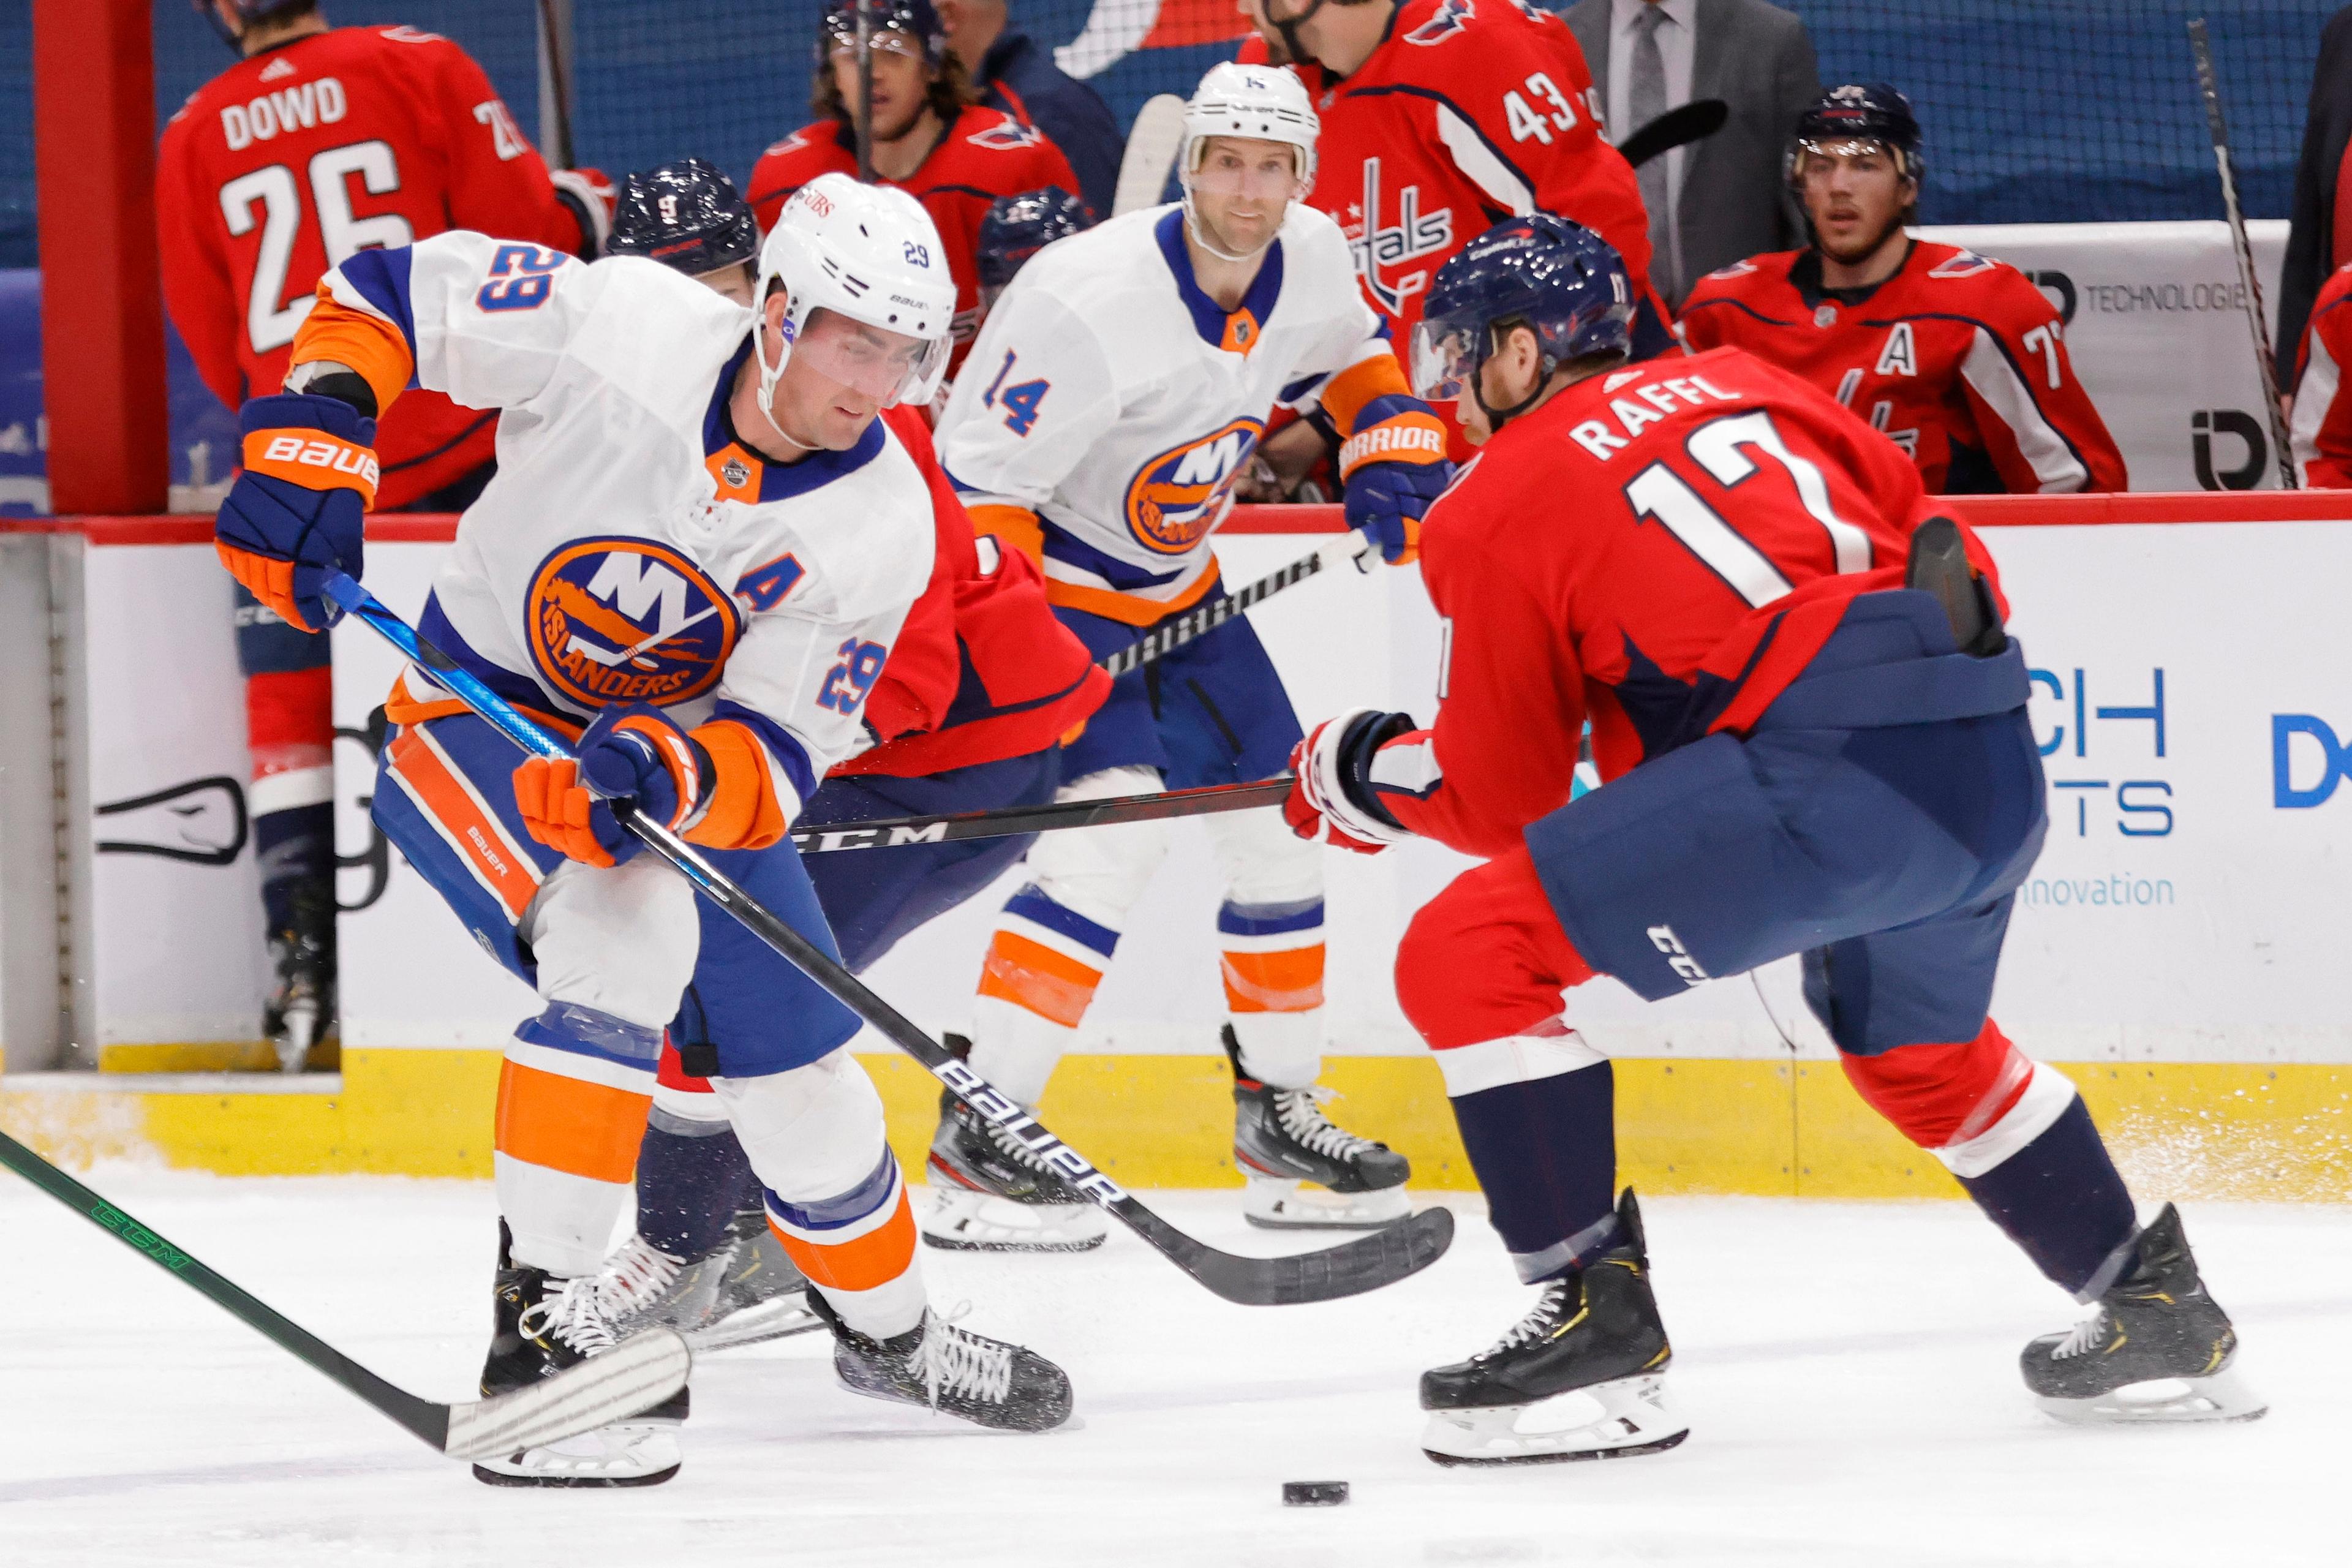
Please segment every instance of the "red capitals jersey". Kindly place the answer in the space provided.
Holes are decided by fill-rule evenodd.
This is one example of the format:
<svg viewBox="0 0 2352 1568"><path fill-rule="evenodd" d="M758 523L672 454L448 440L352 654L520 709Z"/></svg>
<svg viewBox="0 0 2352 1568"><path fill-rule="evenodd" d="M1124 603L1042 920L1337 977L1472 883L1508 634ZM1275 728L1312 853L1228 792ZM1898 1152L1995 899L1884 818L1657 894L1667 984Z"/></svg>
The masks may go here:
<svg viewBox="0 0 2352 1568"><path fill-rule="evenodd" d="M1439 711L1433 727L1391 740L1372 761L1371 782L1381 802L1406 829L1492 858L1520 846L1523 827L1569 801L1581 727L1589 715L1604 779L1712 731L1745 731L1822 647L1857 594L1902 586L1910 530L1927 513L1918 474L1899 449L1816 390L1736 349L1637 364L1578 383L1502 429L1429 512L1423 529L1423 581L1445 628ZM1991 577L1990 560L1969 535L1971 559Z"/></svg>
<svg viewBox="0 0 2352 1568"><path fill-rule="evenodd" d="M959 365L979 322L976 256L979 227L995 198L1054 185L1076 195L1079 184L1065 155L1043 132L997 110L976 105L966 109L908 181L883 180L878 183L907 191L922 204L938 229L958 291L951 369ZM772 228L785 201L800 187L824 173L856 174L855 138L846 125L825 120L803 127L763 152L751 174L750 202L763 231Z"/></svg>
<svg viewBox="0 0 2352 1568"><path fill-rule="evenodd" d="M163 130L158 159L158 222L166 298L173 321L208 387L231 408L279 389L297 328L310 310L319 278L363 248L394 248L457 227L578 253L584 244L578 221L557 196L548 171L478 65L451 41L407 26L341 28L299 39L237 63L194 94ZM492 458L497 413L462 408L438 394L414 390L402 397L378 427L379 510L396 510L462 477Z"/></svg>
<svg viewBox="0 0 2352 1568"><path fill-rule="evenodd" d="M2058 312L2034 285L2014 268L1949 245L1914 242L1898 272L1873 289L1829 290L1821 286L1821 258L1811 250L1759 255L1703 278L1685 302L1678 329L1693 351L1737 345L1799 376L1864 416L1912 455L1930 493L2056 493L2126 489L2125 460L2070 363Z"/></svg>
<svg viewBox="0 0 2352 1568"><path fill-rule="evenodd" d="M2309 488L2352 488L2352 402L2341 397L2342 365L2352 360L2352 310L2344 307L2352 295L2352 265L2335 272L2316 296L2298 352L2290 429L2293 456L2304 484Z"/></svg>
<svg viewBox="0 0 2352 1568"><path fill-rule="evenodd" d="M1648 299L1660 322L1671 320L1650 289L1648 222L1633 169L1601 137L1590 70L1573 37L1558 16L1524 8L1517 0L1411 0L1397 11L1388 37L1354 74L1334 82L1311 65L1302 72L1321 118L1317 179L1308 202L1339 223L1349 239L1367 298L1386 321L1409 370L1411 335L1436 268L1497 221L1539 210L1564 216L1597 232L1621 253L1640 298ZM1470 455L1457 433L1455 459Z"/></svg>
<svg viewBox="0 0 2352 1568"><path fill-rule="evenodd" d="M931 582L911 609L866 706L866 720L885 743L837 764L833 773L913 777L1042 752L1092 714L1108 696L1111 678L1094 665L1086 646L1055 617L1046 600L1043 574L1025 554L981 541L936 456L927 421L919 408L899 405L882 416L930 481L938 545Z"/></svg>

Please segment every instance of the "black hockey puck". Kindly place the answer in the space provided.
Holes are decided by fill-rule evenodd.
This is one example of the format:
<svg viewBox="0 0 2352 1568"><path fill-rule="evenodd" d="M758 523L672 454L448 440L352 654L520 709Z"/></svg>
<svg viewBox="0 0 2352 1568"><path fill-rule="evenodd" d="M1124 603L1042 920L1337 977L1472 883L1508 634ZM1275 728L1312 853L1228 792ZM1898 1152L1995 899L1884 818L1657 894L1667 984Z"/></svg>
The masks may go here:
<svg viewBox="0 0 2352 1568"><path fill-rule="evenodd" d="M1283 1501L1286 1506L1312 1507L1335 1506L1348 1502L1349 1495L1349 1482L1342 1480L1329 1481L1292 1481L1282 1483Z"/></svg>

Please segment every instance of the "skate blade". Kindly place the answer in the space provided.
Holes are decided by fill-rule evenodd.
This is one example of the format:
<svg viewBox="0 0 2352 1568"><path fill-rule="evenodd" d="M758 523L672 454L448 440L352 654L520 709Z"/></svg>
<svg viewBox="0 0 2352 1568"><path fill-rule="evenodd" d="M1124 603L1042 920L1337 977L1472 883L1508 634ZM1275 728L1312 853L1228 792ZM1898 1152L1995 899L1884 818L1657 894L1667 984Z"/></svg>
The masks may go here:
<svg viewBox="0 0 2352 1568"><path fill-rule="evenodd" d="M1093 1206L1024 1205L991 1194L950 1190L940 1194L918 1226L927 1245L942 1249L1017 1252L1068 1253L1092 1250L1101 1246L1108 1235L1108 1223Z"/></svg>
<svg viewBox="0 0 2352 1568"><path fill-rule="evenodd" d="M478 1460L473 1467L474 1477L488 1485L513 1487L604 1488L654 1486L667 1481L678 1474L682 1463L678 1441L679 1422L639 1420L618 1423L506 1456Z"/></svg>
<svg viewBox="0 0 2352 1568"><path fill-rule="evenodd" d="M1525 1405L1433 1411L1423 1436L1423 1454L1440 1466L1549 1463L1627 1457L1673 1448L1688 1436L1688 1423L1675 1414L1664 1398L1663 1375L1654 1373L1609 1382Z"/></svg>
<svg viewBox="0 0 2352 1568"><path fill-rule="evenodd" d="M684 1335L688 1347L698 1354L787 1337L824 1327L822 1321L805 1305L805 1292L796 1290L751 1305L720 1318Z"/></svg>
<svg viewBox="0 0 2352 1568"><path fill-rule="evenodd" d="M2035 1404L2046 1415L2064 1424L2077 1426L2123 1426L2243 1422L2258 1419L2267 1413L2268 1403L2252 1390L2233 1366L2209 1376L2144 1381L2093 1396L2072 1399L2037 1394Z"/></svg>
<svg viewBox="0 0 2352 1568"><path fill-rule="evenodd" d="M1244 1197L1244 1218L1254 1227L1277 1229L1379 1230L1410 1215L1411 1201L1403 1186L1345 1194L1296 1179L1268 1177L1249 1173Z"/></svg>

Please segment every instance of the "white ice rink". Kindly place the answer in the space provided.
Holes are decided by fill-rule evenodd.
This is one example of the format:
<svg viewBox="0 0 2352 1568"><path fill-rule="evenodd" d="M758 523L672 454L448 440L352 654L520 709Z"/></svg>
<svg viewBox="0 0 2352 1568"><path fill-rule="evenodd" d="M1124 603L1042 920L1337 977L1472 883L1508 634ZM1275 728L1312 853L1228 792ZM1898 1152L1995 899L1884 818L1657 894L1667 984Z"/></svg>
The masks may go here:
<svg viewBox="0 0 2352 1568"><path fill-rule="evenodd" d="M668 1486L628 1492L532 1492L487 1488L53 1201L0 1173L0 1564L619 1568L674 1564L1045 1564L1359 1568L1387 1564L2250 1565L2351 1563L2352 1210L2198 1205L2188 1227L2273 1413L2247 1426L2086 1432L2048 1425L2030 1408L2012 1365L2021 1342L2076 1313L1965 1205L1669 1200L1649 1205L1656 1279L1677 1352L1673 1384L1695 1427L1680 1450L1621 1462L1441 1471L1417 1451L1416 1373L1482 1347L1528 1303L1475 1205L1452 1253L1423 1277L1365 1299L1309 1308L1240 1309L1211 1297L1121 1232L1094 1257L1001 1259L928 1253L935 1302L972 1301L971 1326L1038 1346L1072 1373L1084 1428L1039 1437L995 1435L849 1395L834 1384L821 1334L717 1356L698 1370L684 1472ZM90 1179L128 1211L386 1375L435 1398L466 1398L486 1343L494 1217L488 1184L365 1179L233 1180L113 1168ZM1203 1237L1248 1247L1231 1194L1158 1194L1150 1200ZM1339 1509L1284 1510L1281 1480L1349 1479L1354 1500Z"/></svg>

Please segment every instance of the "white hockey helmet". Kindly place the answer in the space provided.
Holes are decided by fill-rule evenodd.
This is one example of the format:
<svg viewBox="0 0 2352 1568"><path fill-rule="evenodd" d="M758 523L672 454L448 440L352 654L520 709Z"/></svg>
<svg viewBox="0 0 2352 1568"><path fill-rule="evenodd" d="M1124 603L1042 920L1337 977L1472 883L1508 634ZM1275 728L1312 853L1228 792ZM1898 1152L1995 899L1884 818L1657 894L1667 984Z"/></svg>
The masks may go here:
<svg viewBox="0 0 2352 1568"><path fill-rule="evenodd" d="M755 331L754 351L761 366L760 405L767 411L777 381L815 310L822 308L865 324L921 341L923 347L885 396L886 403L926 403L935 395L950 356L957 289L934 224L916 198L896 188L862 184L845 174L828 173L802 186L787 202L761 251L754 299L762 320L772 285L780 283L788 294L781 353L772 364L766 356L764 331Z"/></svg>
<svg viewBox="0 0 2352 1568"><path fill-rule="evenodd" d="M1295 148L1299 184L1313 185L1319 123L1304 84L1289 68L1221 61L1205 74L1186 107L1179 165L1187 185L1200 166L1208 137L1222 136L1283 142Z"/></svg>

